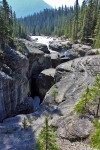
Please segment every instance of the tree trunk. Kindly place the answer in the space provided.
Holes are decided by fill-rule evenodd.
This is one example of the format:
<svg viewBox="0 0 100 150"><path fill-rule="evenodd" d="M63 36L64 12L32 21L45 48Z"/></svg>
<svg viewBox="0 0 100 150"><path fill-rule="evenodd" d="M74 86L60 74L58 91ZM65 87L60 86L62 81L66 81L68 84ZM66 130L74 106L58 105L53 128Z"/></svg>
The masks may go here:
<svg viewBox="0 0 100 150"><path fill-rule="evenodd" d="M46 150L48 150L48 119L46 117Z"/></svg>
<svg viewBox="0 0 100 150"><path fill-rule="evenodd" d="M97 108L96 117L98 117L99 110L100 106L100 97L99 99Z"/></svg>

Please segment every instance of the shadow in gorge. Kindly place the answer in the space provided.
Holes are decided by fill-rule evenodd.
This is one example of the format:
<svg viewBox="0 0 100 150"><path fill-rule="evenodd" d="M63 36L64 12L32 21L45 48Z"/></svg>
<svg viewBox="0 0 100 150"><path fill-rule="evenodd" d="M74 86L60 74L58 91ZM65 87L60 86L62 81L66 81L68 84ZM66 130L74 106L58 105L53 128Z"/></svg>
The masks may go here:
<svg viewBox="0 0 100 150"><path fill-rule="evenodd" d="M31 77L30 86L30 92L31 96L33 99L33 103L34 111L36 111L39 107L42 102L43 99L41 99L38 92L37 92L36 79L34 76L32 79Z"/></svg>
<svg viewBox="0 0 100 150"><path fill-rule="evenodd" d="M14 118L11 118L6 122L6 124L3 124L2 127L4 126L5 130L3 133L3 130L1 135L0 133L0 150L23 150L21 149L26 150L35 150L36 144L37 140L36 142L36 132L39 130L40 126L35 126L35 130L33 130L32 125L33 124L29 124L31 125L24 128L22 127L24 126L20 126L18 122L20 122L21 118L22 117L18 116L17 117L16 116L14 121ZM30 118L27 116L25 116L27 122L28 122ZM23 119L22 122L24 119L23 117ZM6 126L7 125L7 128Z"/></svg>
<svg viewBox="0 0 100 150"><path fill-rule="evenodd" d="M31 77L30 86L31 97L34 98L35 96L39 96L38 95L36 87L36 78L35 77Z"/></svg>

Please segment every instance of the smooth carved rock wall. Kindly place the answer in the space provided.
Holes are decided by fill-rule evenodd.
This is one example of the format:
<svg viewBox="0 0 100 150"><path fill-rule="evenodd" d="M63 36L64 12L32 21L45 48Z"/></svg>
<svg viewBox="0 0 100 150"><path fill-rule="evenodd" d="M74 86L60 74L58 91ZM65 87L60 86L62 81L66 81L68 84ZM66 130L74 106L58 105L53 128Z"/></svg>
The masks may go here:
<svg viewBox="0 0 100 150"><path fill-rule="evenodd" d="M29 90L29 83L27 78L27 74L29 65L28 59L24 56L18 52L15 51L9 48L6 48L5 52L4 50L4 58L0 64L3 64L1 65L0 66L0 121L1 121L5 118L13 115L16 114L16 109L17 105L18 105L24 102L24 101L27 97Z"/></svg>
<svg viewBox="0 0 100 150"><path fill-rule="evenodd" d="M64 63L58 66L56 69L55 79L57 87L55 87L53 86L46 94L44 101L47 103L55 104L54 99L53 95L52 97L52 93L55 89L58 93L57 95L56 93L56 103L61 103L65 106L64 107L70 104L74 104L79 101L82 94L88 85L90 88L93 84L97 73L100 73L100 55L95 55L93 56L88 56L75 59L75 60Z"/></svg>

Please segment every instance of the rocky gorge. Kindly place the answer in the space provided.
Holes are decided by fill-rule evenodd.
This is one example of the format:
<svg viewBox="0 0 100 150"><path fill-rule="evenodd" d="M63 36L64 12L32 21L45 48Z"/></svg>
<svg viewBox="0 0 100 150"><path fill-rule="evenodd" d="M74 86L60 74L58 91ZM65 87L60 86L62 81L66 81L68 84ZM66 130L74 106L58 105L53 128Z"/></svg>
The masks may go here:
<svg viewBox="0 0 100 150"><path fill-rule="evenodd" d="M81 118L76 115L74 111L74 108L87 86L92 86L94 82L97 73L100 72L100 49L92 49L91 45L78 43L79 44L73 44L68 40L59 38L55 38L46 45L38 43L31 38L31 41L20 39L21 42L25 44L25 46L23 54L16 50L12 49L8 46L4 49L0 51L0 123L0 149L3 150L35 150L36 140L44 124L45 117L49 117L49 124L50 124L57 128L56 135L57 133L57 142L59 146L62 150L76 150L77 148L80 150L93 150L87 144L89 140L91 133L95 130L91 118L94 116L90 116L85 118ZM34 112L33 101L34 96L40 96L40 106ZM26 118L28 125L26 129L23 129L23 119ZM58 91L54 99L53 92Z"/></svg>

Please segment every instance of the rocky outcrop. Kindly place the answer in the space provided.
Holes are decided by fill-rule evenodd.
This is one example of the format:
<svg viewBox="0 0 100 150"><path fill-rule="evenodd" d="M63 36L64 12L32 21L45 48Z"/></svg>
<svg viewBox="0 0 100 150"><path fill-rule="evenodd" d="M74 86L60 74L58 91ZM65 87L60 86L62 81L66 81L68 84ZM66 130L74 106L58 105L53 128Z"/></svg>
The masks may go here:
<svg viewBox="0 0 100 150"><path fill-rule="evenodd" d="M3 53L0 65L0 121L1 121L5 118L13 115L17 113L16 112L17 105L19 105L24 102L24 101L27 97L29 90L29 83L27 78L27 74L29 65L29 61L28 60L25 56L20 53L13 50L8 47L7 46L3 52Z"/></svg>
<svg viewBox="0 0 100 150"><path fill-rule="evenodd" d="M52 87L48 93L46 94L45 98L45 102L48 103L54 104L59 103L61 103L61 106L66 105L67 108L67 103L69 106L69 102L71 104L75 104L80 98L80 97L84 90L87 86L91 86L97 73L100 72L100 55L95 55L93 56L89 56L75 59L75 60L64 63L58 66L56 70L55 80L57 85L55 89L55 87ZM55 100L53 96L51 96L54 90L58 91L57 92ZM65 101L62 103L60 102Z"/></svg>
<svg viewBox="0 0 100 150"><path fill-rule="evenodd" d="M29 44L33 43L25 40L23 40L23 44L25 48L25 54L26 56L23 55L19 52L14 50L9 47L7 47L3 50L0 51L0 90L0 121L7 117L22 113L28 113L33 112L33 107L32 100L30 100L30 102L26 100L29 95L34 96L36 91L36 83L35 85L36 79L41 71L43 70L51 67L51 59L49 55L39 50L37 44L35 47ZM41 47L41 48L42 49L44 46ZM25 42L25 46L24 44Z"/></svg>
<svg viewBox="0 0 100 150"><path fill-rule="evenodd" d="M58 137L60 137L60 138L68 140L72 142L80 141L84 140L90 136L90 135L95 129L92 122L89 120L85 118L80 118L77 116L73 115L66 118L63 118L63 121L61 118L57 120L57 122L51 125L57 126L56 127L58 128L57 133Z"/></svg>
<svg viewBox="0 0 100 150"><path fill-rule="evenodd" d="M39 74L42 70L47 69L51 67L51 59L49 55L47 54L45 54L41 51L37 49L32 49L34 48L30 49L29 47L29 52L27 58L28 56L29 62L29 76L35 76Z"/></svg>
<svg viewBox="0 0 100 150"><path fill-rule="evenodd" d="M21 42L23 43L25 51L25 55L26 55L29 61L29 63L28 74L27 74L28 76L30 88L29 96L32 96L33 97L38 95L40 93L37 93L36 84L36 80L41 71L43 71L45 69L51 68L51 58L49 54L50 53L46 45L42 44L36 43L33 41L29 41L24 39L20 39Z"/></svg>
<svg viewBox="0 0 100 150"><path fill-rule="evenodd" d="M49 117L49 124L52 124L57 129L56 134L57 132L57 142L59 146L60 146L62 150L77 150L77 148L81 150L81 149L86 150L94 150L88 146L84 143L83 139L85 139L89 137L92 131L93 129L94 131L93 125L90 118L79 118L79 117L75 115L74 111L73 111L76 104L79 100L81 95L88 84L88 86L92 86L97 72L100 72L100 55L95 55L93 56L88 56L76 59L62 64L57 67L55 76L56 84L48 91L46 95L43 103L41 104L39 109L34 113L27 115L19 115L15 117L7 119L1 124L0 125L0 148L1 150L6 149L4 150L12 149L10 150L31 149L29 150L35 149L36 141L37 138L44 124L45 117ZM24 130L23 128L23 121L25 117L27 121L27 126Z"/></svg>
<svg viewBox="0 0 100 150"><path fill-rule="evenodd" d="M87 55L96 55L100 54L100 49L93 49L89 50L86 54Z"/></svg>
<svg viewBox="0 0 100 150"><path fill-rule="evenodd" d="M83 139L87 139L93 131L94 130L93 125L91 121L92 118L93 120L93 116L89 116L85 118L80 118L75 116L74 108L80 99L81 96L87 86L91 87L93 85L96 75L99 71L100 74L100 55L96 55L92 56L89 56L78 58L72 61L67 62L60 65L56 68L56 72L55 77L56 83L47 93L44 99L44 103L47 107L48 112L52 119L51 124L57 128L57 133L59 141L58 143L60 146L64 144L63 150L65 150L66 145L71 145L68 141L72 142L77 141L82 141ZM74 149L72 145L69 149Z"/></svg>
<svg viewBox="0 0 100 150"><path fill-rule="evenodd" d="M47 54L50 54L50 50L49 52L47 45L43 44L38 44L38 49L42 51Z"/></svg>
<svg viewBox="0 0 100 150"><path fill-rule="evenodd" d="M70 41L63 39L61 39L57 38L57 39L51 42L50 41L49 48L54 51L61 52L64 50L67 50L72 48L72 45Z"/></svg>
<svg viewBox="0 0 100 150"><path fill-rule="evenodd" d="M61 52L62 50L62 45L57 43L51 43L49 46L50 49L54 51Z"/></svg>
<svg viewBox="0 0 100 150"><path fill-rule="evenodd" d="M60 58L60 53L56 52L52 52L50 55L51 58L52 68L55 68L61 63Z"/></svg>
<svg viewBox="0 0 100 150"><path fill-rule="evenodd" d="M55 81L54 82L55 69L51 68L49 69L43 70L39 75L37 79L36 80L36 84L37 92L39 95L41 99L43 99L48 90L54 85Z"/></svg>
<svg viewBox="0 0 100 150"><path fill-rule="evenodd" d="M27 49L28 50L27 55L29 62L29 67L28 76L30 84L30 92L29 96L30 95L33 97L37 95L38 95L36 88L36 80L38 76L42 70L47 69L51 67L51 59L49 54L46 54L42 51L38 49L40 48L36 45L38 45L36 42L36 44L25 40L24 42Z"/></svg>
<svg viewBox="0 0 100 150"><path fill-rule="evenodd" d="M72 50L75 54L77 57L81 57L85 56L85 55L88 51L92 49L92 47L87 45L81 44L73 44L72 46Z"/></svg>
<svg viewBox="0 0 100 150"><path fill-rule="evenodd" d="M29 48L34 49L40 50L41 51L47 54L51 54L50 53L48 49L47 45L39 43L36 43L36 41L30 41L23 39L20 40L24 43L25 43L26 47L29 49Z"/></svg>

